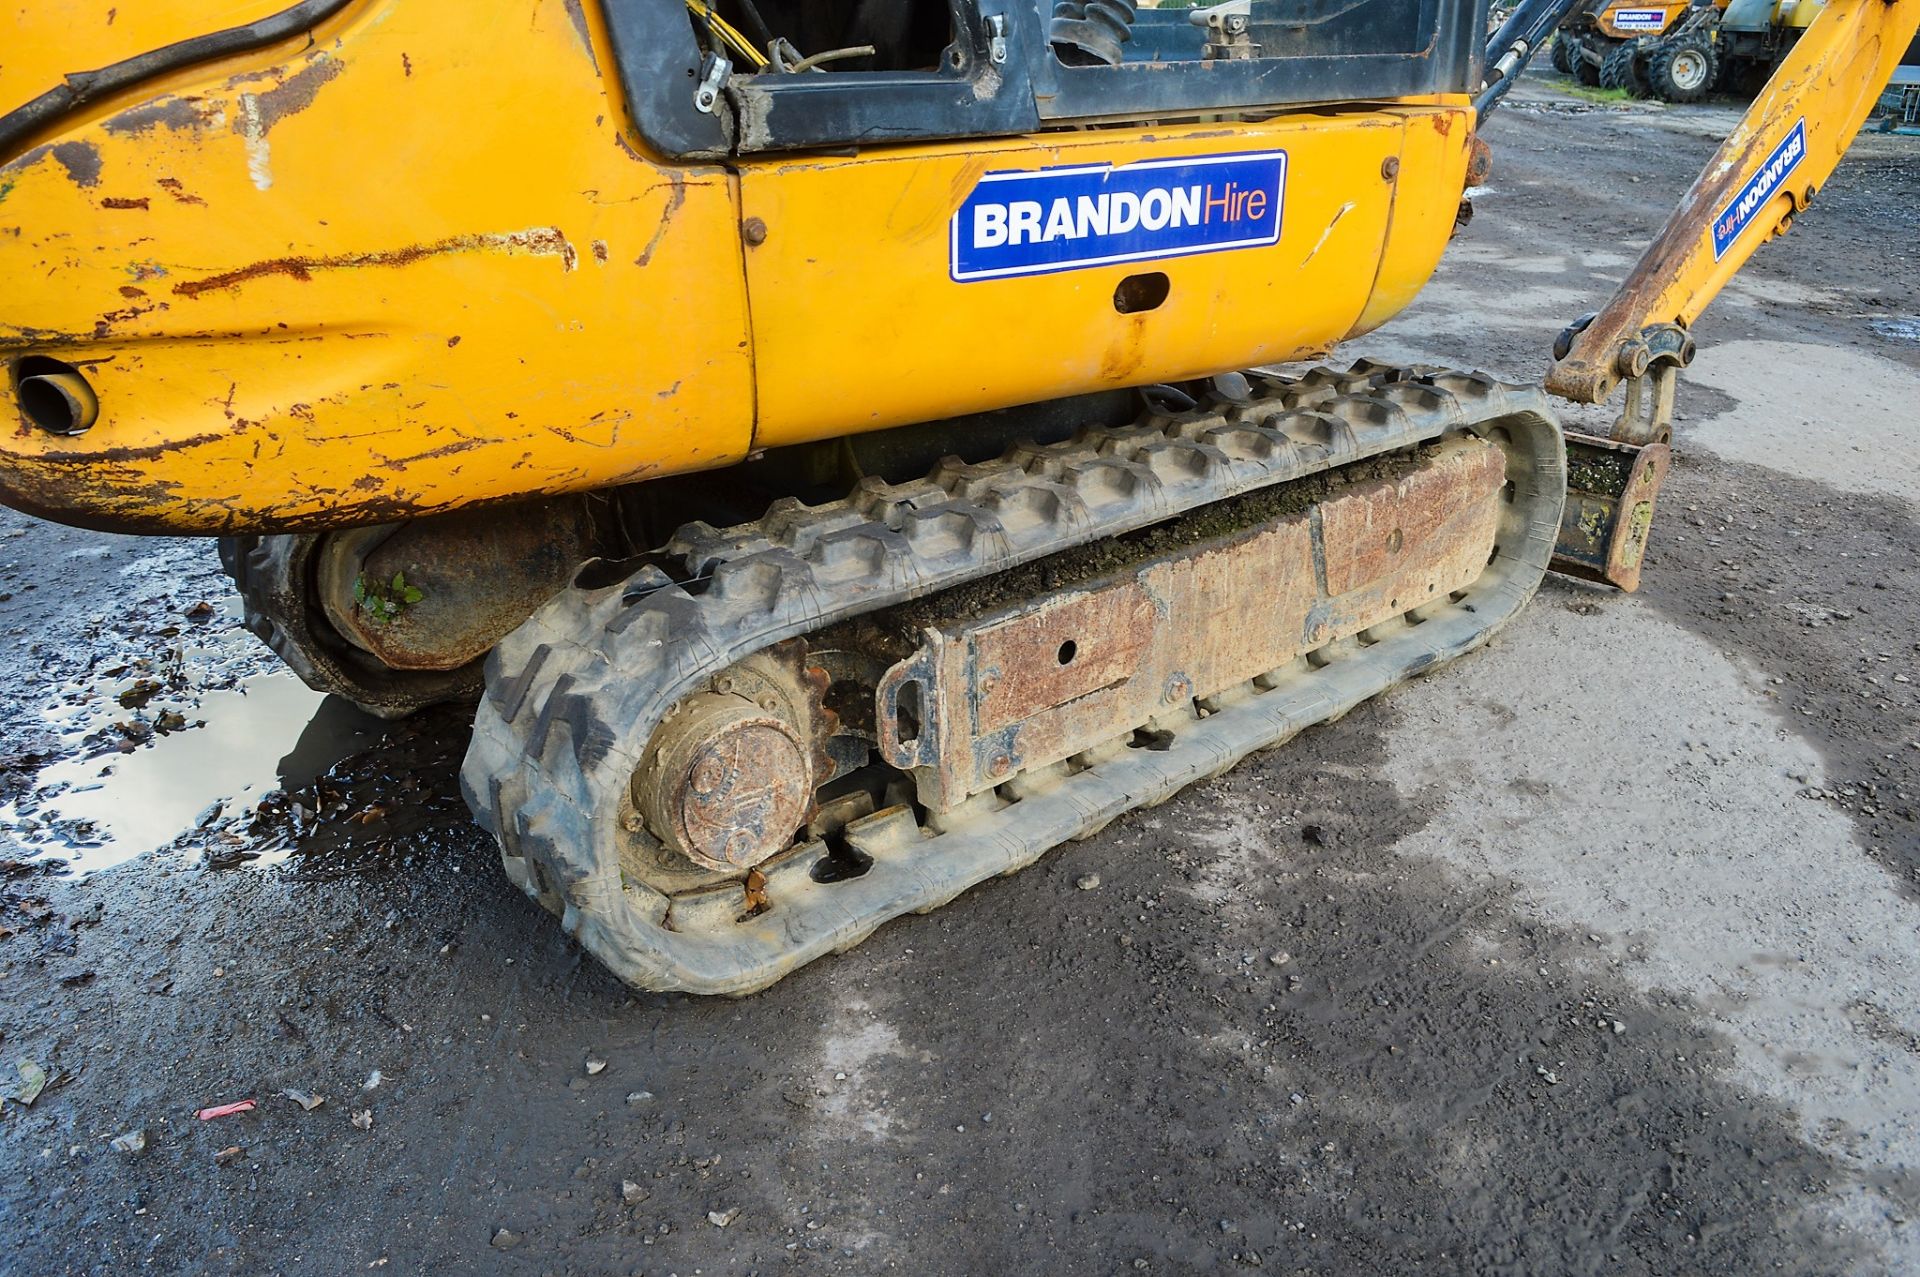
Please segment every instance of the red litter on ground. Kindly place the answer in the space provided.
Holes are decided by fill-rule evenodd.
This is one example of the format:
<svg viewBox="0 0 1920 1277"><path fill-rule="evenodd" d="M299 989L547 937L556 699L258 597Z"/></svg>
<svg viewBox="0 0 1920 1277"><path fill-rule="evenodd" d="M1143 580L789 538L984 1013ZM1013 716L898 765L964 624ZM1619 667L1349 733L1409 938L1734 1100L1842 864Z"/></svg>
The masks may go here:
<svg viewBox="0 0 1920 1277"><path fill-rule="evenodd" d="M196 1117L203 1121L251 1111L256 1108L256 1103L252 1098L241 1101L204 1108L196 1111Z"/></svg>

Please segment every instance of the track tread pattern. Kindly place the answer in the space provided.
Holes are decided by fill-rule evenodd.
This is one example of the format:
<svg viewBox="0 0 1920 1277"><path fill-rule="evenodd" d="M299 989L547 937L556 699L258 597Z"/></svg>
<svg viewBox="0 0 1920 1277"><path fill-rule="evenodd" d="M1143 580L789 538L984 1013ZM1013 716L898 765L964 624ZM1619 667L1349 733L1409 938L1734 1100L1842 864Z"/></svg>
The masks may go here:
<svg viewBox="0 0 1920 1277"><path fill-rule="evenodd" d="M664 928L670 900L621 873L618 805L654 727L677 700L705 678L753 651L841 618L908 600L1101 537L1152 524L1194 507L1439 437L1448 430L1505 418L1553 424L1543 395L1477 374L1407 371L1363 362L1346 373L1319 368L1296 380L1268 379L1251 403L1225 402L1115 430L1089 430L1059 444L1015 448L999 460L977 464L944 461L924 480L895 486L867 479L847 498L812 508L782 501L753 523L722 529L696 522L680 528L667 547L705 589L649 583L564 591L495 649L461 783L478 822L500 838L509 874L622 978L641 987L749 993L815 956L851 945L900 911L929 908L971 884L941 886L932 870L903 865L900 901L851 908L852 893L771 914L737 936L686 936ZM1541 547L1525 593L1536 586L1560 518L1557 502L1528 532L1528 545ZM1061 837L1082 837L1107 820L1100 799L1067 796L1079 822ZM1014 832L988 835L1011 868L1029 859ZM1222 746L1207 768L1224 771L1247 751ZM1564 490L1563 470L1541 481Z"/></svg>

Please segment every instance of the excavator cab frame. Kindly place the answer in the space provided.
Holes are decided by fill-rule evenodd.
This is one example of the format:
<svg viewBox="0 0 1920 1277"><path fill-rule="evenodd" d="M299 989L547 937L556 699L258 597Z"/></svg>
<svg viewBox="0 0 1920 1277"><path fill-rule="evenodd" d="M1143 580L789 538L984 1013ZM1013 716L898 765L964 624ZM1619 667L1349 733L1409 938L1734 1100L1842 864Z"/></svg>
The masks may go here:
<svg viewBox="0 0 1920 1277"><path fill-rule="evenodd" d="M708 13L730 30L762 23L780 30L776 17L772 2L723 0L682 13L666 5L619 4L607 8L608 29L620 79L640 133L665 157L694 160L829 147L1025 134L1081 123L1178 118L1317 104L1384 101L1472 91L1480 73L1486 0L1347 0L1332 6L1301 0L1259 0L1216 6L1237 20L1211 30L1185 9L1138 9L1110 4L1045 6L1001 0L943 0L952 36L931 67L869 69L872 47L798 52L853 55L796 71L754 60L751 47L708 37L701 24Z"/></svg>

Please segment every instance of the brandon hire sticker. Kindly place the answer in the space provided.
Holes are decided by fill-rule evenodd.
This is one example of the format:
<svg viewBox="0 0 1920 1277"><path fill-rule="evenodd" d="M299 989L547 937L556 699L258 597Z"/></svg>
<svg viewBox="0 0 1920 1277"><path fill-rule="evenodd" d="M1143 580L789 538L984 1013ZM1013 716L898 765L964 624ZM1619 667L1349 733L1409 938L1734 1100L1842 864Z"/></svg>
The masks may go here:
<svg viewBox="0 0 1920 1277"><path fill-rule="evenodd" d="M1803 116L1756 172L1717 214L1713 222L1712 233L1715 261L1719 260L1799 164L1806 152L1805 120Z"/></svg>
<svg viewBox="0 0 1920 1277"><path fill-rule="evenodd" d="M1666 23L1666 11L1659 9L1622 9L1614 12L1611 16L1612 25L1618 30L1631 31L1661 31Z"/></svg>
<svg viewBox="0 0 1920 1277"><path fill-rule="evenodd" d="M1279 241L1288 162L1284 151L1268 151L1148 161L1120 166L1095 165L985 173L954 215L950 227L950 275L963 282L1269 245Z"/></svg>

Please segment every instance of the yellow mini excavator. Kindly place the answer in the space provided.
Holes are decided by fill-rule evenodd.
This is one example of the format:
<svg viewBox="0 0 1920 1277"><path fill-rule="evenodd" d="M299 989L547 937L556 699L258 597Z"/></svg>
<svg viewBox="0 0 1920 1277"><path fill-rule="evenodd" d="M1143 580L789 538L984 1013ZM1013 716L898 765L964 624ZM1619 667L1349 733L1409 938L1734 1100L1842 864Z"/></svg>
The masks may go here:
<svg viewBox="0 0 1920 1277"><path fill-rule="evenodd" d="M1920 0L1831 0L1608 307L1563 332L1546 391L1592 404L1628 387L1611 438L1564 435L1543 390L1449 369L1306 364L1400 312L1433 272L1486 155L1475 133L1572 0L1524 0L1488 42L1484 0L1236 0L1192 12L1087 0L541 0L484 7L431 0L224 0L198 3L10 5L0 66L0 495L17 508L95 529L216 536L254 628L307 682L386 715L479 695L463 789L515 881L619 976L640 987L742 993L1045 853L1482 643L1527 601L1550 566L1632 588L1647 539L1690 322L1760 242L1784 230L1832 171L1914 31Z"/></svg>

